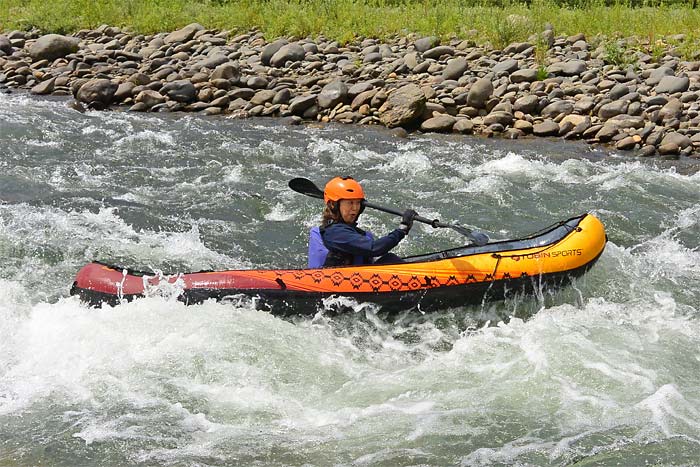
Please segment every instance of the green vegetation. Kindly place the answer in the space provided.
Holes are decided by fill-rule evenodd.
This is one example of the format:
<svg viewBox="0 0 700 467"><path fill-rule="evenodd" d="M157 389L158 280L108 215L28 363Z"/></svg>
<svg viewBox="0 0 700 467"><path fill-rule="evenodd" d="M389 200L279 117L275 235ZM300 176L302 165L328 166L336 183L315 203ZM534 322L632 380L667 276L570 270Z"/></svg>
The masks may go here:
<svg viewBox="0 0 700 467"><path fill-rule="evenodd" d="M295 0L51 0L0 0L0 30L37 28L44 32L68 33L105 24L122 27L144 34L174 30L192 22L198 22L206 27L239 32L258 26L268 39L281 36L313 37L321 35L344 42L360 37L375 37L384 39L408 33L466 38L500 47L514 41L525 41L531 34L543 31L545 24L550 23L557 34L585 33L589 37L601 34L607 37L662 37L679 33L694 34L700 29L700 10L694 8L696 0L626 0Z"/></svg>

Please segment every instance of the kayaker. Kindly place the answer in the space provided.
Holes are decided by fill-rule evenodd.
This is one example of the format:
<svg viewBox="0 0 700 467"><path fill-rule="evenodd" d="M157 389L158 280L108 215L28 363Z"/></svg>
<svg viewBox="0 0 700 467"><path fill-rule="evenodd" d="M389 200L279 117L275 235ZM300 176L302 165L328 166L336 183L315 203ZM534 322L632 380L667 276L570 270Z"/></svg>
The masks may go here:
<svg viewBox="0 0 700 467"><path fill-rule="evenodd" d="M363 212L364 192L360 184L351 177L335 177L326 184L324 191L325 206L321 226L312 228L310 233L308 263L309 268L330 267L348 265L397 263L403 261L397 254L389 253L409 232L417 215L416 211L408 209L404 212L399 227L383 237L376 239L372 234L357 227L358 216Z"/></svg>

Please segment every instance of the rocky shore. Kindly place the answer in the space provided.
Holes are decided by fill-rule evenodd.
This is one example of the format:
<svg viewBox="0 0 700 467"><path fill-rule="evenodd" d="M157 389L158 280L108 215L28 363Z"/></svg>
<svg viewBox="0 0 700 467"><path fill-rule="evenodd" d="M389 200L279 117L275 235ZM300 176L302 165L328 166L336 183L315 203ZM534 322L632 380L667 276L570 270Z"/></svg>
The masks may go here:
<svg viewBox="0 0 700 467"><path fill-rule="evenodd" d="M279 39L269 44L257 30L234 36L226 31L207 30L195 23L177 31L149 36L133 34L108 25L66 36L15 31L0 34L0 93L22 88L33 94L74 95L77 107L104 109L117 106L133 111L182 111L242 118L250 116L288 117L291 122L317 121L384 125L397 131L450 132L512 138L535 136L585 140L592 144L606 144L638 156L700 157L700 61L683 61L670 45L654 56L636 51L626 65L606 63L603 43L595 47L582 34L564 37L548 29L528 42L510 44L502 50L491 50L464 39L441 43L437 38L408 36L386 43L367 39L343 46L325 39Z"/></svg>

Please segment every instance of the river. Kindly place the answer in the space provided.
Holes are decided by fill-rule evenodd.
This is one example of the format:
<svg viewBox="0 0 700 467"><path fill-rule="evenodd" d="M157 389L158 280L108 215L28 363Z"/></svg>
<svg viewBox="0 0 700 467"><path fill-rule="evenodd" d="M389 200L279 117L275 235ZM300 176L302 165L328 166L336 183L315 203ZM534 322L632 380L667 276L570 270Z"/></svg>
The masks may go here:
<svg viewBox="0 0 700 467"><path fill-rule="evenodd" d="M700 178L696 163L660 161L593 150L584 143L536 140L514 141L431 134L398 139L383 129L349 126L291 126L274 119L240 120L187 115L75 112L58 99L42 100L16 94L0 96L0 466L31 465L73 466L368 465L577 465L696 465L700 456ZM322 205L286 188L291 177L308 177L320 185L337 174L359 178L372 201L480 229L494 239L516 238L581 212L592 211L606 226L609 242L600 260L587 274L562 291L422 315L415 311L391 317L360 303L346 314L282 319L246 306L210 302L188 307L165 294L110 308L89 309L67 293L80 266L96 259L143 269L171 271L301 266L305 263L307 230L318 222ZM395 251L405 256L459 245L465 241L455 232L418 224ZM397 226L398 218L367 209L360 224L379 234Z"/></svg>

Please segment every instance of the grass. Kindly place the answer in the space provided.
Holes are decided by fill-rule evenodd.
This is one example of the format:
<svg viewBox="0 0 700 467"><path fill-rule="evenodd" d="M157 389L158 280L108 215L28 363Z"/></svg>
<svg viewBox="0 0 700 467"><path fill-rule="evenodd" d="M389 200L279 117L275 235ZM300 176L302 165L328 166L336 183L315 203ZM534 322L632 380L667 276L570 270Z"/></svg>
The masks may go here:
<svg viewBox="0 0 700 467"><path fill-rule="evenodd" d="M480 44L488 43L499 48L515 41L526 41L532 34L541 32L547 23L553 24L555 34L572 34L583 32L588 36L660 38L669 35L682 33L693 35L700 29L700 10L693 8L692 0L678 0L674 3L646 0L417 0L83 0L0 0L0 30L37 28L43 32L69 33L106 24L128 28L137 33L148 34L174 30L192 22L198 22L206 27L241 32L257 26L268 39L282 36L311 37L323 36L344 43L360 37L390 38L409 33L438 36L442 38L469 38Z"/></svg>

